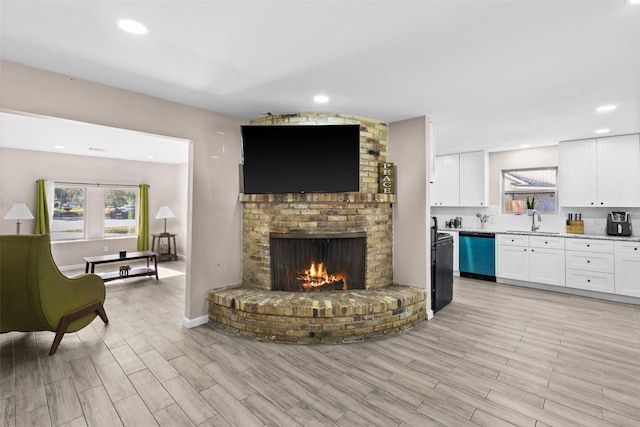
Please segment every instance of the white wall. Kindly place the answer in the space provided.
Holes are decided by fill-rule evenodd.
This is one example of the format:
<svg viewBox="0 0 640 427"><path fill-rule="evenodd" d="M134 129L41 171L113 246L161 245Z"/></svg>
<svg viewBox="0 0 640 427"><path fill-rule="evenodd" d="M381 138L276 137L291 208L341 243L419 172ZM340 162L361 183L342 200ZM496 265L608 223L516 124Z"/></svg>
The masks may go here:
<svg viewBox="0 0 640 427"><path fill-rule="evenodd" d="M229 116L87 81L3 61L0 64L0 108L13 111L31 113L180 138L192 141L190 160L186 247L187 265L187 291L185 313L187 320L207 315L206 293L208 289L240 283L241 249L240 243L241 229L240 206L238 200L238 165L240 161L240 126L247 122ZM8 183L2 181L0 188L4 188ZM29 179L34 182L38 175Z"/></svg>
<svg viewBox="0 0 640 427"><path fill-rule="evenodd" d="M169 219L167 230L178 234L176 239L178 253L184 255L186 251L186 221L177 221L187 217L187 166L172 165L101 158L24 150L1 148L0 153L0 183L2 183L0 198L0 213L3 217L13 203L23 202L35 213L36 185L34 180L40 178L52 181L79 182L95 182L105 184L117 184L136 185L142 183L149 183L150 234L163 232L163 221L154 219L156 213L161 205L168 205L176 215L176 219ZM53 242L52 252L57 265L62 267L72 265L84 264L83 257L104 254L104 246L110 246L110 254L121 250L136 251L137 240L135 237L85 240L72 242ZM5 235L15 233L14 221L1 221L0 232ZM25 220L21 230L25 234L33 232L33 220ZM98 209L102 201L97 200ZM184 149L188 150L186 142Z"/></svg>
<svg viewBox="0 0 640 427"><path fill-rule="evenodd" d="M545 147L489 153L489 201L490 205L496 205L500 206L502 202L501 186L502 170L511 169L549 167L558 167L558 145Z"/></svg>
<svg viewBox="0 0 640 427"><path fill-rule="evenodd" d="M425 116L389 124L388 159L397 166L396 183L397 201L394 205L394 283L422 288L430 291L430 246L429 217L430 213L429 202L429 151L430 147L429 134L429 119ZM431 307L431 294L427 291L427 308Z"/></svg>

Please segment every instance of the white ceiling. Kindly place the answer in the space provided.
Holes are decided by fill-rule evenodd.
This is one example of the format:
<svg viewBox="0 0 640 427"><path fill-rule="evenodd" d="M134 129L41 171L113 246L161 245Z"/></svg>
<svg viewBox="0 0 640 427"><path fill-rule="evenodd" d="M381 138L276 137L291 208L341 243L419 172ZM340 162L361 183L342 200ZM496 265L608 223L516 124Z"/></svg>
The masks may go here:
<svg viewBox="0 0 640 427"><path fill-rule="evenodd" d="M611 128L611 135L640 132L640 7L624 0L398 1L192 1L184 0L162 1L2 1L0 58L247 119L271 112L327 111L366 116L390 122L427 114L436 125L438 154L478 149L499 150L554 144L561 140L594 137L596 128ZM146 36L125 34L115 26L117 18L137 19L150 29ZM619 106L613 113L596 114L596 106L611 103ZM313 104L312 97L319 92L331 97L328 104Z"/></svg>

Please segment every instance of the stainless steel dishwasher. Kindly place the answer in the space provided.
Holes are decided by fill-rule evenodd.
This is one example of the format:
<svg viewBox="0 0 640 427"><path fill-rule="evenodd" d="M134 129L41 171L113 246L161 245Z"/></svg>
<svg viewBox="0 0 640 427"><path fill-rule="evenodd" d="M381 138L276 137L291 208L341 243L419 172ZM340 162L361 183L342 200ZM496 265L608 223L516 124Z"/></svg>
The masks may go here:
<svg viewBox="0 0 640 427"><path fill-rule="evenodd" d="M459 234L459 264L460 276L496 282L495 271L495 234L486 232L475 232L461 231Z"/></svg>

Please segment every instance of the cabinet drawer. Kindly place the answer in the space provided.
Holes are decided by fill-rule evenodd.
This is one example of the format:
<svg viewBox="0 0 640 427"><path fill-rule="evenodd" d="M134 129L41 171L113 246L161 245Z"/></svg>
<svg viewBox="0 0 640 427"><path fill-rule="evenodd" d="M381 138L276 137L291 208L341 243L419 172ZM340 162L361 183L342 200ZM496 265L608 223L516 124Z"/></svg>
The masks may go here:
<svg viewBox="0 0 640 427"><path fill-rule="evenodd" d="M614 273L614 258L612 253L580 252L582 251L566 251L566 268L593 272L610 273Z"/></svg>
<svg viewBox="0 0 640 427"><path fill-rule="evenodd" d="M614 274L588 272L572 270L567 270L566 275L566 287L582 289L600 292L613 293L615 288L614 283Z"/></svg>
<svg viewBox="0 0 640 427"><path fill-rule="evenodd" d="M570 250L579 251L596 252L613 253L613 241L609 240L597 240L591 239L571 238L567 238L565 243L565 247L568 252Z"/></svg>
<svg viewBox="0 0 640 427"><path fill-rule="evenodd" d="M529 246L529 236L525 235L505 234L497 234L497 245L522 246Z"/></svg>
<svg viewBox="0 0 640 427"><path fill-rule="evenodd" d="M616 256L621 255L633 256L637 256L640 261L640 242L614 242L615 252Z"/></svg>
<svg viewBox="0 0 640 427"><path fill-rule="evenodd" d="M565 238L561 237L536 236L535 236L529 236L529 247L541 248L560 249L564 249L565 245Z"/></svg>

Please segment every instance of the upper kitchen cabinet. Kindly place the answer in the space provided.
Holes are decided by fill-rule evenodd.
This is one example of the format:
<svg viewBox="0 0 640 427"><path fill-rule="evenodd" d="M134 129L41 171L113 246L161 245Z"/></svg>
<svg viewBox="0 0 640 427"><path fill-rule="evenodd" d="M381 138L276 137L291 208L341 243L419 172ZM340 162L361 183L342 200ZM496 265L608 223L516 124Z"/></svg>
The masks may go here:
<svg viewBox="0 0 640 427"><path fill-rule="evenodd" d="M487 206L488 186L488 176L487 172L488 156L484 151L435 156L435 181L431 186L431 206L469 206L476 207Z"/></svg>
<svg viewBox="0 0 640 427"><path fill-rule="evenodd" d="M475 152L460 153L460 206L481 207L487 206L488 190L488 154L482 150Z"/></svg>
<svg viewBox="0 0 640 427"><path fill-rule="evenodd" d="M560 202L561 206L580 207L598 206L605 207L640 207L640 135L634 134L603 138L561 142L559 146L559 188Z"/></svg>
<svg viewBox="0 0 640 427"><path fill-rule="evenodd" d="M449 155L441 155L435 157L435 181L432 185L431 198L431 206L460 206L460 169L459 154L451 154Z"/></svg>

